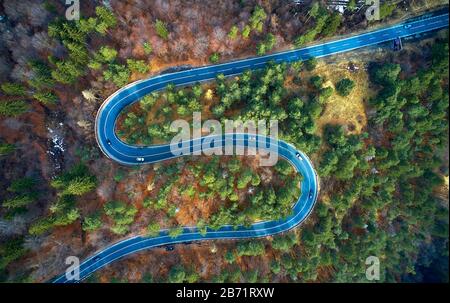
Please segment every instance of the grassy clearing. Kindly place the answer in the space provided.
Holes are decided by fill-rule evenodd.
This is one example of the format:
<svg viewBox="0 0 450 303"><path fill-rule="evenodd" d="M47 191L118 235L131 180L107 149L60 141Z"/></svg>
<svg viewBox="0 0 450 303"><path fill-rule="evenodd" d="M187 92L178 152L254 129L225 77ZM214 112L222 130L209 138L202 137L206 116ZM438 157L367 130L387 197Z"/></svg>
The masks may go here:
<svg viewBox="0 0 450 303"><path fill-rule="evenodd" d="M338 124L343 125L348 129L349 133L357 134L361 133L366 126L367 120L364 102L375 94L369 87L369 80L367 71L363 69L364 64L355 63L360 69L357 71L351 72L347 70L348 62L342 62L336 65L321 63L316 69L316 73L326 78L325 86L330 86L334 88L336 83L341 79L348 78L354 81L356 85L349 96L343 97L336 93L331 96L328 101L324 111L317 122L319 132L321 132L324 125L329 124Z"/></svg>

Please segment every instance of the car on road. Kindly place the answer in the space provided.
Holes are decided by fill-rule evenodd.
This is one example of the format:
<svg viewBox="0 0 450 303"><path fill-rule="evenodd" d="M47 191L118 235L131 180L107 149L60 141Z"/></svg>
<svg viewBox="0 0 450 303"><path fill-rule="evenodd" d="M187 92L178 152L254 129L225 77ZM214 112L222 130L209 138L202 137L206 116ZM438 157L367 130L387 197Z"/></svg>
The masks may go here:
<svg viewBox="0 0 450 303"><path fill-rule="evenodd" d="M111 142L108 138L106 141L108 145L111 145Z"/></svg>
<svg viewBox="0 0 450 303"><path fill-rule="evenodd" d="M137 156L136 161L140 162L144 162L146 160L142 157L138 157Z"/></svg>
<svg viewBox="0 0 450 303"><path fill-rule="evenodd" d="M96 262L100 260L102 258L99 256L97 256L93 258L93 261Z"/></svg>
<svg viewBox="0 0 450 303"><path fill-rule="evenodd" d="M298 160L303 160L303 159L300 154L300 153L297 152L295 156L296 156L296 158L300 159Z"/></svg>
<svg viewBox="0 0 450 303"><path fill-rule="evenodd" d="M313 192L311 189L309 192L309 199L312 199L313 197Z"/></svg>
<svg viewBox="0 0 450 303"><path fill-rule="evenodd" d="M404 29L408 29L412 27L412 24L405 24L404 27Z"/></svg>

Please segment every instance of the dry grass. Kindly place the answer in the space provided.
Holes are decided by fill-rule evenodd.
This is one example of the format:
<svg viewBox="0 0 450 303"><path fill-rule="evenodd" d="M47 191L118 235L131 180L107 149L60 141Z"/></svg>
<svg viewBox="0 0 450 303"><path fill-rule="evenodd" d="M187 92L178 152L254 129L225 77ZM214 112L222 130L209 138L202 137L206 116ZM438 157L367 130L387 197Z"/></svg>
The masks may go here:
<svg viewBox="0 0 450 303"><path fill-rule="evenodd" d="M318 120L318 131L321 132L324 125L330 123L344 125L350 133L361 133L365 128L367 120L364 103L374 94L369 87L369 81L367 71L363 69L364 64L354 63L361 68L353 73L347 70L348 62L342 62L335 65L322 63L316 68L315 73L325 78L326 81L324 86L330 86L334 88L336 83L343 78L348 78L353 80L356 85L351 94L347 97L342 97L335 92L330 98L327 103L324 111L322 115Z"/></svg>

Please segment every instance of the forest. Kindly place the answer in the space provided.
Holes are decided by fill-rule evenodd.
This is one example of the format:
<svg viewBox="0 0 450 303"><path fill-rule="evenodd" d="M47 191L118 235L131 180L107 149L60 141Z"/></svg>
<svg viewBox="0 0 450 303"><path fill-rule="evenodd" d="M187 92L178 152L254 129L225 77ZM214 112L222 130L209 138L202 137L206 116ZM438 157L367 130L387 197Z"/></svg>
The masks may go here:
<svg viewBox="0 0 450 303"><path fill-rule="evenodd" d="M401 66L397 64L382 64L374 62L369 65L370 80L379 93L367 103L376 113L369 120L368 131L357 135L348 135L341 125L326 125L322 135L318 135L314 122L320 116L329 96L334 93L331 87L322 87L323 83L318 75L310 78L312 89L308 99L302 100L297 92L288 91L284 86L285 78L289 69L305 68L304 64L282 65L273 65L259 72L245 72L241 77L229 80L220 75L209 90L216 91L219 103L198 101L204 93L199 85L174 91L171 85L161 96L154 94L149 97L162 106L158 110L164 112L175 112L182 117L204 107L217 119L228 117L245 119L276 118L281 122L282 138L311 154L317 153L321 149L318 172L323 182L334 182L329 203L320 203L315 211L317 219L315 227L301 229L301 256L308 255L308 263L291 255L275 261L275 268L283 269L296 281L299 275L305 280L315 280L318 268L334 267L336 281L362 281L365 264L359 260L362 255L384 256L384 281L395 281L402 272L404 276L415 274L417 251L424 249L422 239L444 258L448 252L448 209L433 196L433 190L444 183L437 171L442 164L435 152L446 147L448 132L447 114L448 106L448 42L440 41L432 46L431 67L406 78L400 78ZM133 121L127 113L121 134L141 134L145 138L152 135L145 133L148 112L141 100L139 114ZM238 256L264 255L264 246L249 246L237 246ZM348 97L354 85L350 79L343 79L336 84L337 93ZM165 125L161 123L156 138L164 139L171 134L164 134ZM286 167L277 171L283 175ZM411 237L419 242L410 242ZM186 110L178 111L186 105Z"/></svg>

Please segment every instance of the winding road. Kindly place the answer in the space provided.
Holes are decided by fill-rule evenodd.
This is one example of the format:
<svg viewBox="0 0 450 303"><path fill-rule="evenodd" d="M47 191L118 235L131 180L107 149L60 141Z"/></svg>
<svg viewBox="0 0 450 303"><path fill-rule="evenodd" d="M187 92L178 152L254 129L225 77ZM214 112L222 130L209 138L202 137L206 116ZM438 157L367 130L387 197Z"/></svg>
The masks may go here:
<svg viewBox="0 0 450 303"><path fill-rule="evenodd" d="M177 86L184 86L199 82L212 80L219 74L231 76L240 74L246 70L253 70L262 68L271 61L278 63L306 60L312 57L322 57L373 45L399 38L411 36L448 27L448 12L437 16L429 15L385 28L370 32L356 35L351 37L299 49L215 65L195 68L183 71L160 75L147 79L134 82L120 89L104 101L97 114L95 130L98 143L104 154L111 159L124 165L135 165L153 163L175 158L170 149L170 145L158 145L146 147L130 146L120 140L115 133L115 125L120 112L127 106L137 101L147 94L157 90L161 90L171 83ZM175 238L171 238L168 234L168 230L161 230L158 236L154 237L137 236L128 238L99 251L81 263L79 267L79 280L69 280L64 273L53 280L54 283L65 283L78 282L86 278L94 272L116 260L137 252L154 247L176 243L204 240L219 239L237 239L261 237L277 234L292 229L306 220L313 208L318 196L318 179L311 162L307 156L293 146L281 140L275 141L262 136L256 136L257 145L273 151L278 151L279 155L291 163L298 173L304 177L301 183L301 194L295 204L291 215L278 221L257 222L250 227L240 227L236 229L229 225L223 226L217 230L207 229L206 234L201 234L196 227L184 227L182 234ZM233 140L233 145L248 146L250 141L256 140L245 134L231 135L223 135L222 140ZM190 140L190 151L204 142L205 138Z"/></svg>

